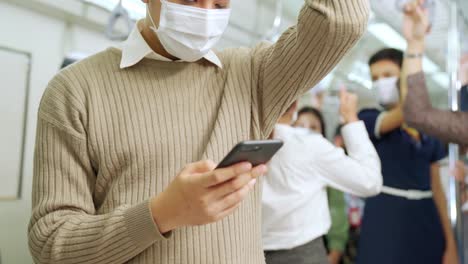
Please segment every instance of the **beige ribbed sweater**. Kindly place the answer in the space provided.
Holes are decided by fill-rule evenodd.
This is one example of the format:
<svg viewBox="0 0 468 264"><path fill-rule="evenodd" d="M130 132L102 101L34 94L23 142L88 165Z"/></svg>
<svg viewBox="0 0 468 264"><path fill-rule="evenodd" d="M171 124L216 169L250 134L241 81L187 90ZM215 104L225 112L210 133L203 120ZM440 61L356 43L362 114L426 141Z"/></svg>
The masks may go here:
<svg viewBox="0 0 468 264"><path fill-rule="evenodd" d="M179 228L167 239L159 233L150 213L148 200L162 191L185 164L203 159L211 159L217 162L240 140L266 138L283 111L299 96L312 87L330 71L359 38L367 25L368 3L364 0L308 0L301 12L298 25L288 30L275 46L260 45L253 49L229 49L218 54L223 64L223 70L205 61L194 63L172 63L145 59L133 67L126 69L119 69L121 54L117 49L109 49L62 71L51 81L44 95L39 109L34 169L33 210L29 230L30 249L36 263L129 263L264 264L261 236L261 183L248 197L237 212L220 222L206 226Z"/></svg>

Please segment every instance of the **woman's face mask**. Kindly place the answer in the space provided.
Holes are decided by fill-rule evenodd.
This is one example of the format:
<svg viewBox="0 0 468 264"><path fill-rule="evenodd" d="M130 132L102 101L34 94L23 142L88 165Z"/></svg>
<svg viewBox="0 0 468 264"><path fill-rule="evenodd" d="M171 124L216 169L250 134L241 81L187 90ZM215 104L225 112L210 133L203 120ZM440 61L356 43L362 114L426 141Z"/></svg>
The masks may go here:
<svg viewBox="0 0 468 264"><path fill-rule="evenodd" d="M151 28L156 34L166 51L170 54L184 61L193 62L203 58L215 45L219 41L228 25L231 9L207 9L188 6L169 2L166 0L160 0L161 4L160 23L157 28L149 12L148 14L153 26Z"/></svg>
<svg viewBox="0 0 468 264"><path fill-rule="evenodd" d="M318 118L312 114L308 113L304 113L299 116L298 117L294 124L295 127L298 127L308 129L317 133L321 134L323 129L320 122L319 118Z"/></svg>
<svg viewBox="0 0 468 264"><path fill-rule="evenodd" d="M378 100L379 104L388 109L390 107L398 103L399 101L398 77L392 77L388 78L383 78L378 80L373 83L373 87L377 92Z"/></svg>

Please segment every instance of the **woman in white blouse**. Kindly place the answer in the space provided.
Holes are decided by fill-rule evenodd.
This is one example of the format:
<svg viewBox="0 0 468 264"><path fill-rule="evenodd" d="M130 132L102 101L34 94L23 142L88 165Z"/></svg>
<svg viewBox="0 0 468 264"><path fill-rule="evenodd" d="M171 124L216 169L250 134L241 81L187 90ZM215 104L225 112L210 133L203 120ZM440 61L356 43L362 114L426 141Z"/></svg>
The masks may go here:
<svg viewBox="0 0 468 264"><path fill-rule="evenodd" d="M346 123L342 131L348 153L348 157L341 148L336 147L323 137L320 131L313 132L307 128L295 128L290 125L298 104L293 105L279 121L275 128L273 137L285 141L284 146L271 161L269 165L269 171L265 179L263 194L263 241L267 264L288 263L300 264L304 263L328 263L322 237L329 230L331 223L327 198L326 187L330 186L336 189L359 196L372 196L378 194L382 186L380 160L370 140L364 125L357 117L357 97L343 90L340 95L341 104L340 112ZM313 127L320 127L324 125L312 123Z"/></svg>

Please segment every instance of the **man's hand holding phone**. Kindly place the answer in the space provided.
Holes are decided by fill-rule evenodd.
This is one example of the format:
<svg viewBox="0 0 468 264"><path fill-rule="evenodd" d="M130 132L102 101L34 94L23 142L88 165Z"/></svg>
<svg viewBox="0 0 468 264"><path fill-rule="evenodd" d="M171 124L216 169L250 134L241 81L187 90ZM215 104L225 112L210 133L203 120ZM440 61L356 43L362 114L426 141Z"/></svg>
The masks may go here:
<svg viewBox="0 0 468 264"><path fill-rule="evenodd" d="M256 179L267 172L267 168L264 164L253 168L251 163L245 162L224 168L216 169L216 164L211 161L200 161L186 166L176 177L166 190L151 200L151 210L153 218L161 233L166 233L180 227L202 225L212 223L220 220L234 212L252 189L256 183Z"/></svg>

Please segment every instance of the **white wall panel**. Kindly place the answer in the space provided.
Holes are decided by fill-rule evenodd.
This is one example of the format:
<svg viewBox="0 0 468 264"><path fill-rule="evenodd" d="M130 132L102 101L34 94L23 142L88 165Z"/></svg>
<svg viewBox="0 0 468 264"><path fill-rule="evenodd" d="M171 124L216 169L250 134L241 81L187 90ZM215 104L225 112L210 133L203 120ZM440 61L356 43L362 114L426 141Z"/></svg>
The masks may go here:
<svg viewBox="0 0 468 264"><path fill-rule="evenodd" d="M25 121L25 115L27 103L27 98L29 86L29 68L30 58L29 54L6 49L3 49L0 45L0 72L2 75L0 89L2 95L0 98L0 122L1 126L0 147L0 177L1 181L0 188L0 201L5 200L13 200L19 198L20 192L19 188L22 175L22 166L24 139Z"/></svg>

